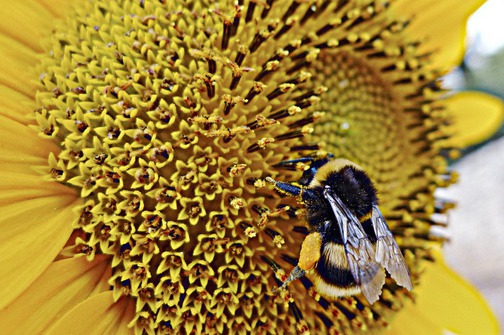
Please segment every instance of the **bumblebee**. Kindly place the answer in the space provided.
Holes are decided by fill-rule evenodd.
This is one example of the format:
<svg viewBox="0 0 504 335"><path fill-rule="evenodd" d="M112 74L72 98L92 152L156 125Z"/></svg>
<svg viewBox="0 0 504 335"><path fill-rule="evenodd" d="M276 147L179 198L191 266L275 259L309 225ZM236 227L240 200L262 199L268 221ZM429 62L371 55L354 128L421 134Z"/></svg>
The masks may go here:
<svg viewBox="0 0 504 335"><path fill-rule="evenodd" d="M302 158L279 163L285 167L293 166L298 163L312 160L310 167L297 183L279 182L268 176L265 180L281 193L294 197L305 207L307 224L309 233L302 244L298 263L279 289L284 289L291 282L305 275L311 280L317 292L327 299L333 301L339 297L362 293L371 305L378 300L385 281L385 269L399 285L409 290L413 289L411 278L403 256L387 224L378 207L377 192L370 178L357 164L345 159L333 159L329 156L321 159Z"/></svg>

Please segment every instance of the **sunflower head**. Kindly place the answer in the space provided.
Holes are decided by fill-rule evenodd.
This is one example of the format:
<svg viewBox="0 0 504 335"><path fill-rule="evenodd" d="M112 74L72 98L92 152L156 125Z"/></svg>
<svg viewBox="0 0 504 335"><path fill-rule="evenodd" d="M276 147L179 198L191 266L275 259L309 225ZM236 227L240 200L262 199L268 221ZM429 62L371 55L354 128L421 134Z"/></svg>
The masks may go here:
<svg viewBox="0 0 504 335"><path fill-rule="evenodd" d="M116 299L125 296L135 301L136 314L130 325L138 333L305 333L322 330L337 334L380 329L387 326L390 315L401 308L407 292L388 279L380 300L371 306L360 295L329 302L310 287L295 282L288 293L272 294L272 287L295 265L305 233L302 206L267 187L263 178L270 176L278 180L296 181L310 165L301 163L283 169L279 162L303 156L325 157L329 152L360 164L376 182L381 202L381 208L404 254L415 282L419 277L421 259L430 259L430 227L438 224L430 215L444 212L449 204L434 200L433 191L454 181L441 154L446 146L446 116L439 94L438 74L429 67L429 55L418 52L419 41L407 39L408 21L396 20L387 1L138 1L107 1L84 2L73 17L55 31L48 56L43 60L35 116L41 136L55 141L62 149L49 156L49 178L79 190L82 202L76 209L78 218L73 224L74 232L61 256L68 257L108 255L112 272L109 283Z"/></svg>

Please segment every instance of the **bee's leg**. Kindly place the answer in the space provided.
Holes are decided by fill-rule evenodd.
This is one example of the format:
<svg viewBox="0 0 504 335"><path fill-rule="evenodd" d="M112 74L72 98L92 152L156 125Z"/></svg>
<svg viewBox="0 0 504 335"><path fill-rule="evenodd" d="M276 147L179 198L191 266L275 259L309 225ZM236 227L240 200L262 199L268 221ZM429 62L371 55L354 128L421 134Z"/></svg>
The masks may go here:
<svg viewBox="0 0 504 335"><path fill-rule="evenodd" d="M290 310L293 314L297 322L299 322L303 320L303 316L301 312L295 303L290 299L289 298L288 302ZM265 256L261 256L261 259L267 263L274 271L276 273L280 271L280 269L283 273L283 270L276 262L269 258ZM278 284L282 282L277 278L275 278ZM279 291L274 289L273 292L275 293Z"/></svg>
<svg viewBox="0 0 504 335"><path fill-rule="evenodd" d="M279 290L286 288L289 283L303 276L306 272L297 266L290 273L288 278L283 282L281 282L278 278L276 279L278 284L281 283L283 284L277 289L273 289L274 294L275 293ZM276 276L278 276L279 272L284 270L274 261L265 256L261 256L262 260L266 262L273 270L274 271Z"/></svg>
<svg viewBox="0 0 504 335"><path fill-rule="evenodd" d="M306 237L302 244L298 264L291 272L286 280L279 289L284 289L290 282L302 277L306 274L306 272L313 268L320 258L320 252L322 244L322 238L319 232L314 232L306 236Z"/></svg>
<svg viewBox="0 0 504 335"><path fill-rule="evenodd" d="M306 274L306 271L302 269L298 266L296 266L291 272L288 277L278 289L279 290L282 290L286 288L290 282L294 281L302 277ZM277 291L277 290L274 290L274 292Z"/></svg>
<svg viewBox="0 0 504 335"><path fill-rule="evenodd" d="M268 183L274 186L276 190L282 193L292 197L297 197L301 195L302 195L304 189L298 186L288 183L276 181L272 178L270 177L266 177L265 180Z"/></svg>

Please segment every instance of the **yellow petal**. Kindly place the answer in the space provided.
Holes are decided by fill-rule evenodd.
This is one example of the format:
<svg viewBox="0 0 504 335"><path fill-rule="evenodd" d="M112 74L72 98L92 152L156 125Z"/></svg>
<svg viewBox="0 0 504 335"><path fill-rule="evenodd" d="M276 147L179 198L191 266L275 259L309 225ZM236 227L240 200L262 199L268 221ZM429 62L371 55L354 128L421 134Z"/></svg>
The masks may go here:
<svg viewBox="0 0 504 335"><path fill-rule="evenodd" d="M0 116L0 130L2 134L2 140L0 143L0 151L16 151L23 154L34 154L39 157L47 157L48 153L57 150L57 146L51 140L43 139L32 129L23 124L4 116Z"/></svg>
<svg viewBox="0 0 504 335"><path fill-rule="evenodd" d="M73 5L73 1L63 0L39 0L35 1L37 2L47 9L55 18L65 18L68 13L71 9Z"/></svg>
<svg viewBox="0 0 504 335"><path fill-rule="evenodd" d="M98 256L91 262L84 257L61 260L50 265L34 283L0 313L0 328L4 334L40 334L48 328L75 306L89 297L108 290L109 286L107 281L110 276L110 270L108 258L103 256Z"/></svg>
<svg viewBox="0 0 504 335"><path fill-rule="evenodd" d="M484 93L476 92L463 92L453 96L446 100L446 105L451 117L455 120L451 130L455 135L449 141L449 145L457 147L466 147L481 142L496 132L500 127L504 119L504 104L500 99Z"/></svg>
<svg viewBox="0 0 504 335"><path fill-rule="evenodd" d="M61 184L55 182L42 180L40 176L23 174L19 173L1 172L3 180L0 183L0 212L9 209L2 206L13 206L12 210L21 210L17 215L21 218L25 215L32 215L23 212L30 210L35 211L35 209L30 209L30 206L44 206L34 203L26 203L22 206L16 207L16 203L25 202L39 198L42 202L45 200L50 202L57 201L46 198L56 197L64 201L64 204L58 204L54 211L51 211L53 215L57 215L56 209L64 208L69 204L74 202L79 197L74 190ZM7 225L11 224L8 219L5 219L0 216L0 234L4 224ZM32 214L36 214L34 211ZM36 224L40 225L41 223Z"/></svg>
<svg viewBox="0 0 504 335"><path fill-rule="evenodd" d="M30 80L36 79L33 68L37 63L37 53L43 52L41 40L47 37L50 31L50 27L54 24L54 17L42 6L36 3L19 1L7 1L2 3L2 9L0 13L0 53L2 57L0 64L0 85L8 87L29 97L34 97L35 87Z"/></svg>
<svg viewBox="0 0 504 335"><path fill-rule="evenodd" d="M41 138L34 130L16 121L4 116L0 115L0 132L2 135L2 140L0 143L0 171L3 175L5 182L10 183L5 174L7 173L24 174L32 176L40 176L33 168L35 166L47 166L48 158L50 152L59 152L58 147L50 140ZM38 184L33 185L26 183L23 177L15 181L21 184L13 189L22 189L24 185L32 188ZM49 167L47 167L47 173L49 173Z"/></svg>
<svg viewBox="0 0 504 335"><path fill-rule="evenodd" d="M486 303L476 290L447 267L439 256L437 262L428 265L422 279L422 284L415 288L417 296L416 303L409 302L405 308L400 312L394 320L391 329L385 334L404 335L421 335L425 334L434 335L454 334L463 335L499 335L499 326L494 316Z"/></svg>
<svg viewBox="0 0 504 335"><path fill-rule="evenodd" d="M24 124L5 116L0 116L0 131L2 138L0 145L0 206L0 267L0 308L12 301L28 287L49 265L60 251L67 241L72 231L72 223L76 218L73 208L78 195L70 188L56 182L44 181L40 173L33 169L34 165L47 165L47 158L50 152L57 151L57 147L51 141L40 138L35 131L29 128Z"/></svg>
<svg viewBox="0 0 504 335"><path fill-rule="evenodd" d="M459 64L464 54L466 29L465 27L468 16L486 1L484 0L466 0L462 1L456 0L421 0L417 1L399 0L394 6L398 13L408 19L412 19L411 23L406 32L413 38L422 42L419 48L419 53L426 53L435 52L432 56L433 67L444 70L449 70L454 66Z"/></svg>
<svg viewBox="0 0 504 335"><path fill-rule="evenodd" d="M43 44L48 42L48 38L55 26L55 18L64 17L72 5L72 1L55 0L57 1L44 1L3 1L0 13L0 53L3 59L0 63L0 85L10 88L28 97L34 97L35 89L33 82L37 77L34 68L38 61L37 54L48 51L43 48Z"/></svg>
<svg viewBox="0 0 504 335"><path fill-rule="evenodd" d="M67 194L57 195L53 192L52 196L32 199L1 205L0 230L0 309L6 306L27 288L49 265L61 250L67 241L73 230L72 225L76 218L73 209L76 196ZM4 181L0 185L0 194L5 194L6 190L1 188Z"/></svg>
<svg viewBox="0 0 504 335"><path fill-rule="evenodd" d="M0 35L0 52L2 55L2 60L0 63L0 85L7 87L33 99L35 95L35 86L32 81L37 78L33 69L37 62L36 52L29 47L17 40L13 39L10 36ZM23 77L23 81L19 79Z"/></svg>
<svg viewBox="0 0 504 335"><path fill-rule="evenodd" d="M14 41L18 41L35 51L42 52L41 40L47 37L54 26L55 15L42 4L32 1L3 1L0 13L0 34L10 37Z"/></svg>
<svg viewBox="0 0 504 335"><path fill-rule="evenodd" d="M96 295L79 304L67 313L47 331L46 335L55 335L68 334L77 335L130 334L134 333L131 329L127 328L128 323L132 320L135 309L133 302L129 299L123 298L114 303L111 290Z"/></svg>
<svg viewBox="0 0 504 335"><path fill-rule="evenodd" d="M24 124L29 124L29 118L26 116L31 116L35 107L35 103L33 98L19 92L12 88L0 84L0 115L13 120L19 123Z"/></svg>

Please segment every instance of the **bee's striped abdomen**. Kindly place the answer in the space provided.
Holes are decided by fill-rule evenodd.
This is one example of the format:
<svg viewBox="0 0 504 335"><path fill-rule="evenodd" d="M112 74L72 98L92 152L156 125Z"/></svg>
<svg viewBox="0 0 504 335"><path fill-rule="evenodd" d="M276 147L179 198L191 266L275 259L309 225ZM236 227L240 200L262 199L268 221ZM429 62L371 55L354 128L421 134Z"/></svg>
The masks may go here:
<svg viewBox="0 0 504 335"><path fill-rule="evenodd" d="M343 245L332 242L322 245L321 256L315 269L322 279L328 283L343 287L354 286L356 284L350 271L346 257Z"/></svg>
<svg viewBox="0 0 504 335"><path fill-rule="evenodd" d="M328 242L323 244L321 252L321 256L313 272L310 276L317 291L323 296L330 299L335 299L342 296L346 296L356 294L360 292L360 288L356 283L350 271L343 244L332 242Z"/></svg>
<svg viewBox="0 0 504 335"><path fill-rule="evenodd" d="M343 296L355 295L361 292L361 288L356 282L350 270L345 250L343 245L335 242L327 242L322 245L321 252L321 256L310 277L317 291L324 297L333 300ZM374 272L362 277L366 280L361 285L370 283L375 280L381 269L378 265L376 268L369 268Z"/></svg>

